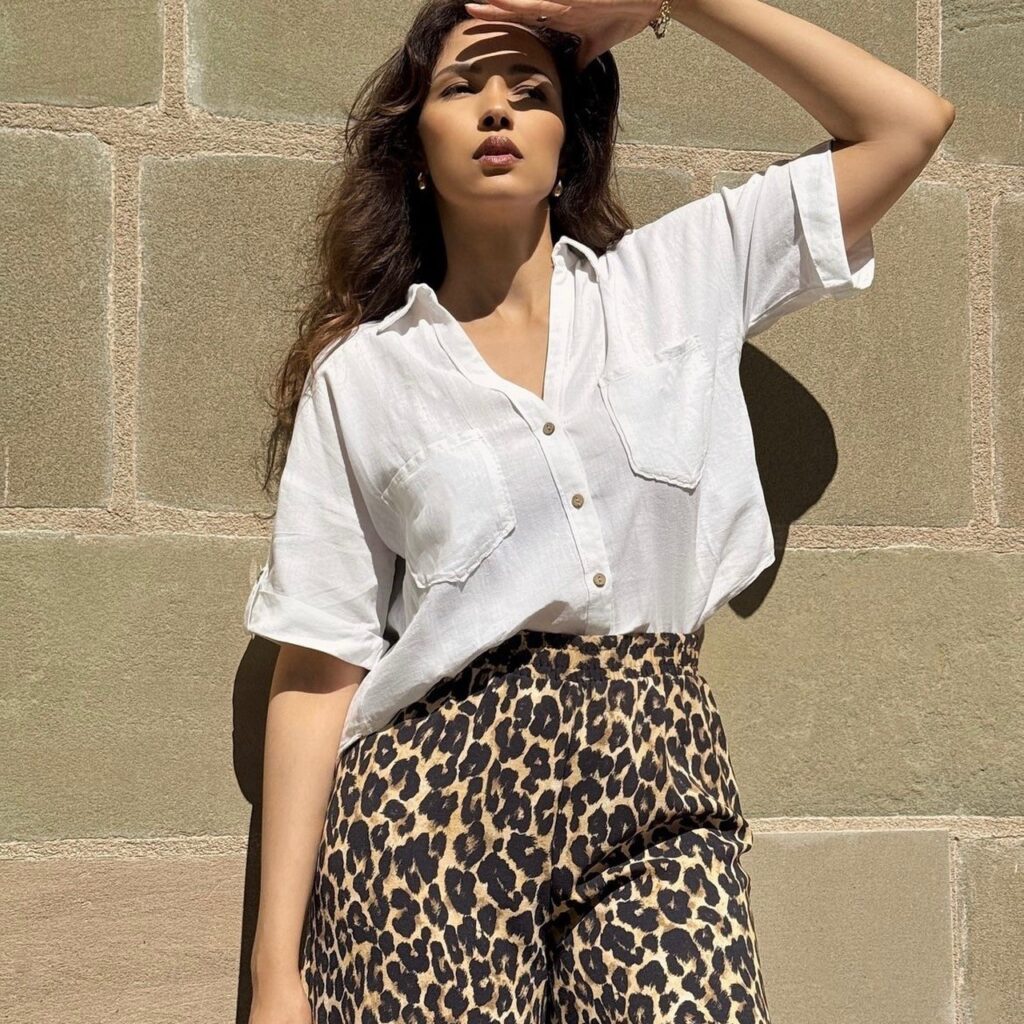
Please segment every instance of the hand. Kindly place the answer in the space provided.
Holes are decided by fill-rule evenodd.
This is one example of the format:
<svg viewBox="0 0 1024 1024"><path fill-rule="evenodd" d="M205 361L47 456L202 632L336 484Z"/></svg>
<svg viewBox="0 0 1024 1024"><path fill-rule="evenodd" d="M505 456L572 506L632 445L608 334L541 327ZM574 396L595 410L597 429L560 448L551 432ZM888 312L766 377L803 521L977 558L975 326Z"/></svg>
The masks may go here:
<svg viewBox="0 0 1024 1024"><path fill-rule="evenodd" d="M541 25L580 36L581 42L577 58L577 71L582 70L595 58L617 44L642 32L659 13L660 0L575 0L569 5L552 0L489 0L483 3L467 2L465 6L468 13L482 21L514 21L529 26ZM546 16L547 20L538 23L537 16Z"/></svg>
<svg viewBox="0 0 1024 1024"><path fill-rule="evenodd" d="M249 1024L312 1024L313 1014L302 973L296 970L264 977L253 974L253 998L250 1010Z"/></svg>

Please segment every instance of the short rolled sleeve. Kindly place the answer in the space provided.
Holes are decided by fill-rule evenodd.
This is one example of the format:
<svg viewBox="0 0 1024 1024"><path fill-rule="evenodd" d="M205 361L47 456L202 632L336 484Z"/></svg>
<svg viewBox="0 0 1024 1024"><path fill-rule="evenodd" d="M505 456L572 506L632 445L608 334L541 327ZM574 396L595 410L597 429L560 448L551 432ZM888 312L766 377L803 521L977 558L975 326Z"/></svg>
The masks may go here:
<svg viewBox="0 0 1024 1024"><path fill-rule="evenodd" d="M847 252L842 229L832 155L834 139L829 138L788 160L776 162L736 187L717 190L732 242L736 289L744 338L756 335L787 314L826 298L841 299L869 289L874 279L875 256L872 232L868 232Z"/></svg>
<svg viewBox="0 0 1024 1024"><path fill-rule="evenodd" d="M396 557L376 532L343 437L331 384L321 372L303 389L280 482L268 559L251 591L244 616L246 633L316 649L371 670L387 649L384 632Z"/></svg>
<svg viewBox="0 0 1024 1024"><path fill-rule="evenodd" d="M828 297L843 298L867 290L874 280L875 257L872 233L865 234L847 253L842 229L830 138L787 160L774 163L734 187L724 187L673 209L625 234L608 249L602 261L608 273L615 337L643 338L649 350L671 346L688 333L699 335L721 356L738 358L745 340L771 326L778 318Z"/></svg>

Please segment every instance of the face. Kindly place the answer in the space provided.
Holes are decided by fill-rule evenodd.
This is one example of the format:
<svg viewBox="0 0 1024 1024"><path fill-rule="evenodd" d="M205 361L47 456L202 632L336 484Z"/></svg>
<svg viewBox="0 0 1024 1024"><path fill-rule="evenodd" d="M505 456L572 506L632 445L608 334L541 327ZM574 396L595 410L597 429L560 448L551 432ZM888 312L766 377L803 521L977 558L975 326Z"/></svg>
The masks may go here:
<svg viewBox="0 0 1024 1024"><path fill-rule="evenodd" d="M556 66L548 49L529 29L517 24L467 20L451 31L436 63L430 88L421 112L418 130L428 166L427 176L440 205L479 207L480 201L535 205L546 202L559 177L558 162L565 135L561 90ZM483 140L498 135L511 138L522 157L486 160L476 155Z"/></svg>

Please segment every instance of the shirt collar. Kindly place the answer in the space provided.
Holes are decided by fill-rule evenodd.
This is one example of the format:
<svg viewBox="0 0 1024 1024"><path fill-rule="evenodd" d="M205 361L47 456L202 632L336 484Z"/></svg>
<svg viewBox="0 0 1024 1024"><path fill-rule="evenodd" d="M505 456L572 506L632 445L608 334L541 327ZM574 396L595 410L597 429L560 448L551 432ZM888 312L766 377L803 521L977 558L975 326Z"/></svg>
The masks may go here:
<svg viewBox="0 0 1024 1024"><path fill-rule="evenodd" d="M428 296L435 306L440 305L432 287L425 282L415 282L408 287L405 301L401 307L388 314L375 325L375 332L379 334L396 322L411 309L421 295ZM553 245L552 260L565 259L565 249L570 246L590 262L597 273L599 269L599 260L594 250L585 244L563 234Z"/></svg>

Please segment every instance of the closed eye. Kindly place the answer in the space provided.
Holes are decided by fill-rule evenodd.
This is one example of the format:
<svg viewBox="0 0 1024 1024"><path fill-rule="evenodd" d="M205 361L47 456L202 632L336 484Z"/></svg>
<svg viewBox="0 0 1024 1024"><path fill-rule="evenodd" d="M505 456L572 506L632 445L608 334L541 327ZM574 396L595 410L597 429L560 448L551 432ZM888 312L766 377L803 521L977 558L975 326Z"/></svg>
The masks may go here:
<svg viewBox="0 0 1024 1024"><path fill-rule="evenodd" d="M455 83L441 92L440 97L446 97L468 88L467 83ZM524 93L534 96L539 99L546 99L546 95L542 87L534 86L523 90Z"/></svg>

